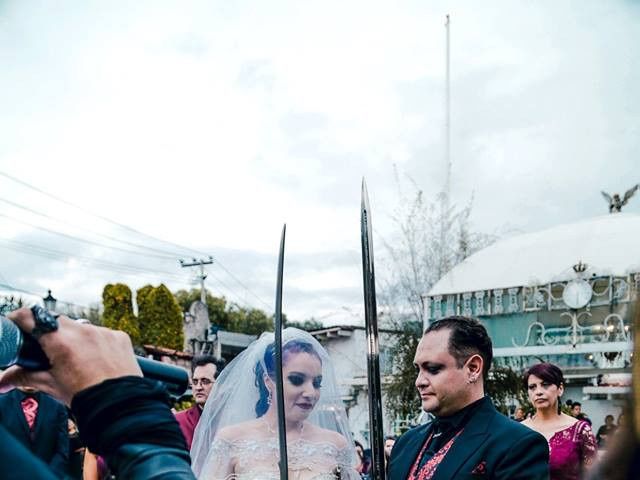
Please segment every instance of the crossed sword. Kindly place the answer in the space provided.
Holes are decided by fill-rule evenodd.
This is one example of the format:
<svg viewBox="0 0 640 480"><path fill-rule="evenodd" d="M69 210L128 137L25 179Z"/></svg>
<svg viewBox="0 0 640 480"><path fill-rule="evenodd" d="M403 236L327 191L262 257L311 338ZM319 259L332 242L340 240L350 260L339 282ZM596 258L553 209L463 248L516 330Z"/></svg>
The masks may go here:
<svg viewBox="0 0 640 480"><path fill-rule="evenodd" d="M371 480L385 480L382 405L382 398L380 374L378 332L372 233L371 212L365 180L363 178L361 193L361 244L363 271L363 280L365 315L365 325L367 344L367 369L369 396L370 439L372 455ZM281 480L288 480L287 446L282 371L282 332L283 326L282 309L283 276L286 229L286 224L282 228L279 255L276 288L275 317L276 395L278 418L278 432L280 457L279 466Z"/></svg>

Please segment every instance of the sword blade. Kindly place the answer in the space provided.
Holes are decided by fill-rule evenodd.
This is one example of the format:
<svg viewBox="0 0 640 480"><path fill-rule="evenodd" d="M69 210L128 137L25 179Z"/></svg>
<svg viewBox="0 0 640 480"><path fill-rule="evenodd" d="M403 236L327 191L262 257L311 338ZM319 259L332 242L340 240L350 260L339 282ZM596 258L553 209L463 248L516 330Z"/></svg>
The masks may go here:
<svg viewBox="0 0 640 480"><path fill-rule="evenodd" d="M371 212L365 180L363 178L361 201L361 237L365 315L365 323L367 343L367 369L369 397L370 440L372 456L372 465L371 476L372 480L385 480L383 431L382 398L380 374L376 295L375 290L375 277L373 251Z"/></svg>
<svg viewBox="0 0 640 480"><path fill-rule="evenodd" d="M282 299L283 281L284 255L286 228L286 223L282 230L279 255L276 292L275 315L275 352L276 396L278 419L278 427L280 459L279 463L280 475L280 480L288 480L288 469L287 448L283 385L282 362Z"/></svg>

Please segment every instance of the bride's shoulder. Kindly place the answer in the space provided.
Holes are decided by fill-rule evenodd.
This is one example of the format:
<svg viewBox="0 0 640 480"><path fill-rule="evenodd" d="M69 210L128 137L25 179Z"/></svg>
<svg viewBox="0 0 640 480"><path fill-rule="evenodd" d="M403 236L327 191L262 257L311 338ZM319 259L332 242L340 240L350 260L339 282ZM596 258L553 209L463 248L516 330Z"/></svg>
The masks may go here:
<svg viewBox="0 0 640 480"><path fill-rule="evenodd" d="M305 426L305 436L311 440L318 442L325 442L332 443L337 448L341 450L347 447L348 443L345 437L340 433L330 430L311 424L309 426Z"/></svg>
<svg viewBox="0 0 640 480"><path fill-rule="evenodd" d="M216 434L217 438L231 443L238 440L255 439L260 432L260 424L256 420L252 420L224 427Z"/></svg>

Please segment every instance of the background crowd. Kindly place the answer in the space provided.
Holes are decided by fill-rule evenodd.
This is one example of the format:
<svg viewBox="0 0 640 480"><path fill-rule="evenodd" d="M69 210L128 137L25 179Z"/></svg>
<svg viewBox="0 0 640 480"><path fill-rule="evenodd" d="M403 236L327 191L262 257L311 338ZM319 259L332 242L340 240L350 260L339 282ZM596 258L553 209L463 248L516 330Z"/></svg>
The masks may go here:
<svg viewBox="0 0 640 480"><path fill-rule="evenodd" d="M58 478L81 479L138 478L193 478L188 453L209 398L215 393L224 363L211 356L193 358L192 385L194 405L180 412L169 412L170 398L162 385L141 378L127 335L106 329L82 326L61 317L63 331L44 334L39 342L54 366L47 372L28 372L14 366L3 372L0 381L1 387L18 386L0 395L0 431L7 446L2 455L18 455L30 459L25 463L5 464L3 478ZM522 383L531 404L517 408L513 419L508 419L494 409L484 391L483 382L491 365L491 342L478 321L461 317L452 317L431 325L418 346L416 361L419 371L416 383L425 410L437 414L428 424L415 428L398 439L391 435L385 436L384 465L391 478L437 478L433 474L444 457L458 454L455 443L469 445L471 436L464 436L484 422L494 425L486 431L493 436L484 442L474 472L483 474L494 456L499 444L508 460L501 468L510 469L507 477L496 469L489 478L548 478L555 480L638 478L638 443L627 417L635 418L633 407L619 416L616 423L613 415L608 415L594 434L590 420L579 402L563 401L565 380L561 369L549 362L532 365L524 374ZM370 479L371 467L370 451L355 441L354 467L361 478ZM33 327L33 317L28 308L12 313L12 319L28 333ZM320 366L330 361L311 350L307 353L298 350L286 362L314 360ZM270 400L272 385L268 379L272 373L268 366L263 373ZM457 381L457 395L438 395L433 389L452 391ZM523 442L528 448L512 448L508 441ZM524 466L533 469L520 476L513 476ZM314 380L309 388L319 393L321 386ZM106 365L98 370L86 369L90 364ZM120 353L120 362L112 362L114 350ZM270 348L258 350L267 359ZM271 402L265 402L264 411L272 411ZM535 471L535 464L543 465L544 471ZM438 371L452 369L438 378ZM108 358L112 363L95 363ZM299 422L307 422L306 413ZM25 476L25 468L34 472ZM347 431L342 439L351 438Z"/></svg>

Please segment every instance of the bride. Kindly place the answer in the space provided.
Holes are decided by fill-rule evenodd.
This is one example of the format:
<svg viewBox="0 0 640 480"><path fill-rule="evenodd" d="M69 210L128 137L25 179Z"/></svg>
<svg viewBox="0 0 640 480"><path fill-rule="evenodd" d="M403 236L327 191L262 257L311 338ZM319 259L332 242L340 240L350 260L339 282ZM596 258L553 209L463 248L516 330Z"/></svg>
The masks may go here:
<svg viewBox="0 0 640 480"><path fill-rule="evenodd" d="M195 475L202 480L276 480L280 478L278 465L279 451L275 377L274 334L265 333L229 364L222 372L206 405L195 432L191 454ZM286 328L283 333L282 361L289 478L293 480L326 480L359 478L354 468L355 454L343 405L338 391L332 366L326 351L309 333L293 328Z"/></svg>

